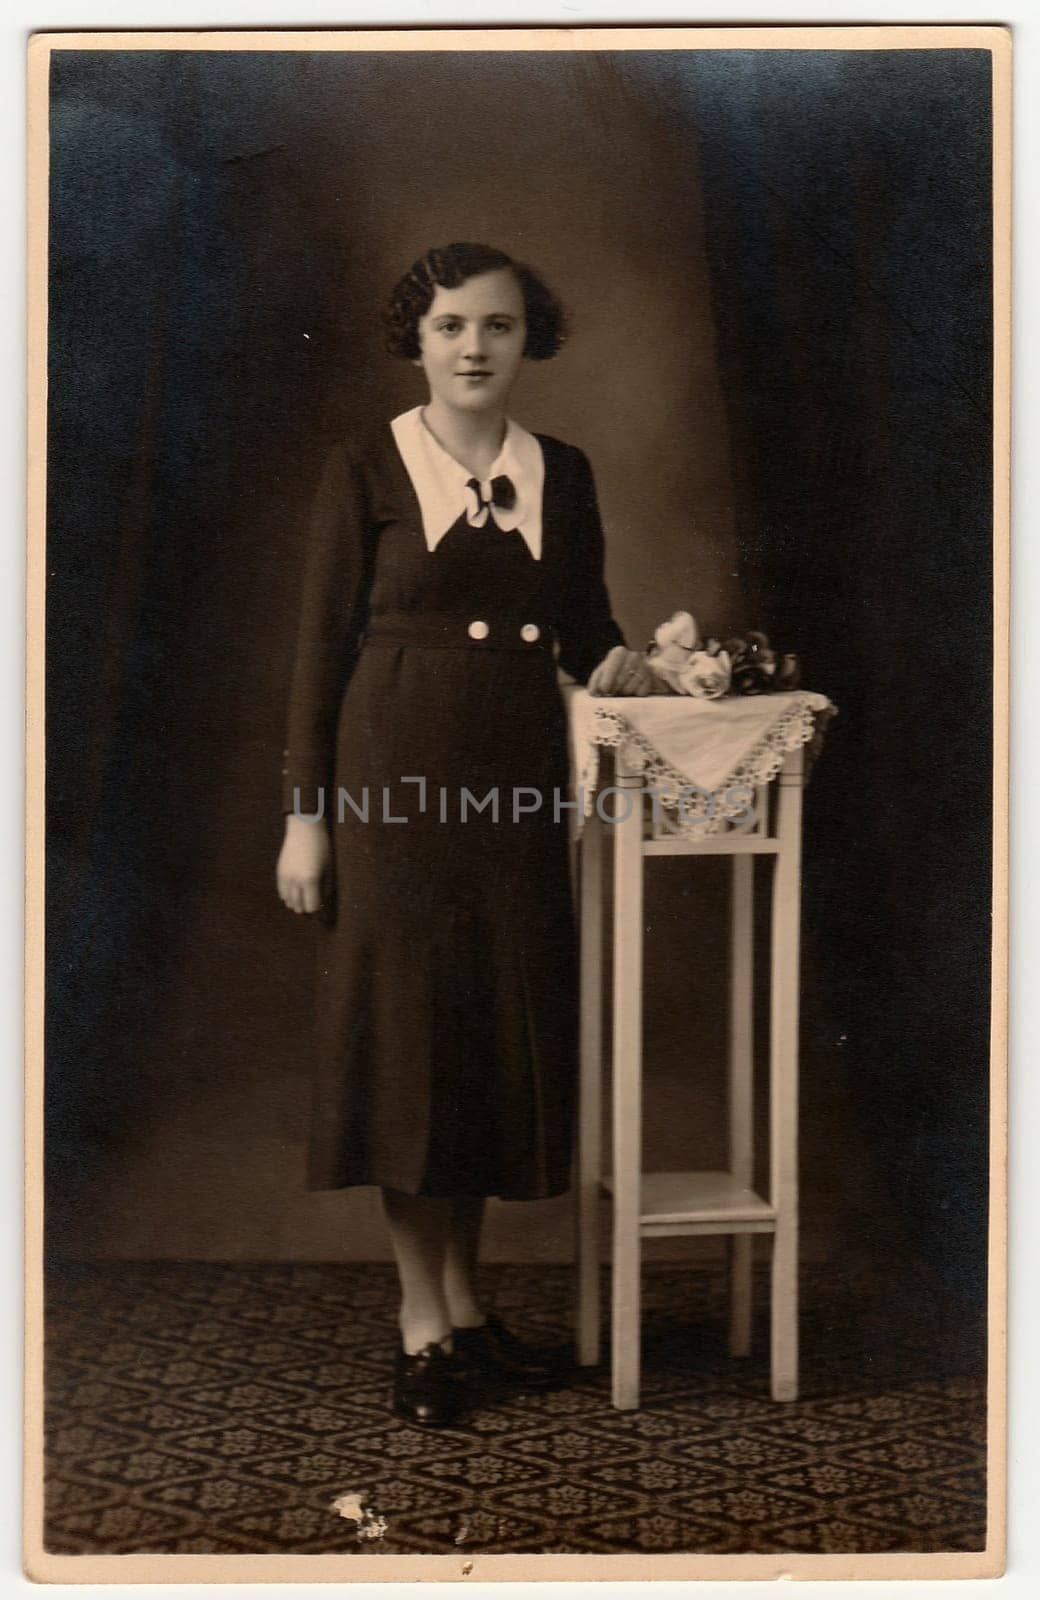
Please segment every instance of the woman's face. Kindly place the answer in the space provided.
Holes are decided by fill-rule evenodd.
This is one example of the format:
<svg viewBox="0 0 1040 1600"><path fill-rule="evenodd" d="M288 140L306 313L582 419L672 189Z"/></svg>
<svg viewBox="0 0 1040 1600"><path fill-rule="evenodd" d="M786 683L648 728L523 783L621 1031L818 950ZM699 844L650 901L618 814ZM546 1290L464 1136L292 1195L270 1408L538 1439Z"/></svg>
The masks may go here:
<svg viewBox="0 0 1040 1600"><path fill-rule="evenodd" d="M472 413L504 409L520 367L527 338L523 294L514 273L507 267L474 276L454 289L438 287L428 312L418 322L420 357L416 364L422 367L429 382L431 401L459 412Z"/></svg>

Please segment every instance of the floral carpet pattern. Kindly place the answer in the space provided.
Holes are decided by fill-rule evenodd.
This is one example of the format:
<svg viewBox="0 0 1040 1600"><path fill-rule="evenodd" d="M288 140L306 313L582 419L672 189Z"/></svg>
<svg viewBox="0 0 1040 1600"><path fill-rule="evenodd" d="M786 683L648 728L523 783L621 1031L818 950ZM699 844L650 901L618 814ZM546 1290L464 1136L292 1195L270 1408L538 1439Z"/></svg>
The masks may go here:
<svg viewBox="0 0 1040 1600"><path fill-rule="evenodd" d="M171 1553L666 1553L972 1551L986 1545L984 1319L943 1305L922 1289L817 1266L802 1269L802 1397L784 1405L769 1398L767 1275L759 1273L752 1357L733 1361L725 1350L725 1277L720 1267L650 1264L645 1268L642 1404L634 1413L611 1408L607 1368L581 1370L561 1392L498 1400L451 1430L425 1434L390 1415L388 1399L394 1335L394 1274L387 1265L53 1264L48 1272L46 1548L62 1554ZM485 1267L490 1298L511 1327L547 1344L566 1336L573 1274L565 1267ZM338 1515L331 1502L353 1495L361 1516Z"/></svg>

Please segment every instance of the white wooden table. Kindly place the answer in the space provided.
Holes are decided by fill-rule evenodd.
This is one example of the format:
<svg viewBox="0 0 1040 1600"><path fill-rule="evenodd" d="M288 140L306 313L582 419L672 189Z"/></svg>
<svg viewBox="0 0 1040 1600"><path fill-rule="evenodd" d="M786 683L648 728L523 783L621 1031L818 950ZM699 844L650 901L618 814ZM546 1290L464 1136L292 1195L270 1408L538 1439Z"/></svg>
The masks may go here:
<svg viewBox="0 0 1040 1600"><path fill-rule="evenodd" d="M601 1195L606 1186L613 1198L612 1401L621 1410L639 1405L641 1241L672 1234L729 1236L729 1350L735 1357L750 1353L753 1237L771 1235L771 1391L778 1402L796 1399L798 1383L798 1053L801 811L804 759L801 745L787 753L776 780L756 787L752 815L734 827L698 838L680 836L650 818L642 761L631 771L623 744L615 753L616 820L604 821L595 809L584 825L580 856L581 1056L577 1165L578 1357L585 1366L598 1363L600 1334L599 1239ZM651 856L698 857L706 854L731 858L729 1041L729 1159L726 1171L648 1172L642 1171L643 867ZM753 879L755 859L773 857L769 1051L770 1135L768 1196L753 1190ZM603 1052L603 865L613 872L613 1177L604 1185L602 1140Z"/></svg>

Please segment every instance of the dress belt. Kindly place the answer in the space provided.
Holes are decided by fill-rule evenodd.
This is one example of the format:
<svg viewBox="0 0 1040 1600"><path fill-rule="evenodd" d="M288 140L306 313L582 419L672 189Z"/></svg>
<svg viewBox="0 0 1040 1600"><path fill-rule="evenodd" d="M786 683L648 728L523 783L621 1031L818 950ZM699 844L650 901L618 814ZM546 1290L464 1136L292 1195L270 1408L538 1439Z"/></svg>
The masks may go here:
<svg viewBox="0 0 1040 1600"><path fill-rule="evenodd" d="M525 653L552 651L553 631L547 624L522 616L505 617L495 614L469 615L437 613L380 612L370 617L363 631L361 644L376 646L410 645L422 648L484 650L505 650Z"/></svg>

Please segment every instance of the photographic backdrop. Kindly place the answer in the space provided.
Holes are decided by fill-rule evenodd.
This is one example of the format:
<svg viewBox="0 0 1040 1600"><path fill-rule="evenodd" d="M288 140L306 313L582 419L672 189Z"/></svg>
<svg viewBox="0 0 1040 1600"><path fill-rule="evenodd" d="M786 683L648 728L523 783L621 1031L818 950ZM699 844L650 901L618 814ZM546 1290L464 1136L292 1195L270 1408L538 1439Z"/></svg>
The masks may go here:
<svg viewBox="0 0 1040 1600"><path fill-rule="evenodd" d="M377 310L391 284L429 244L482 238L537 266L573 312L574 336L560 357L525 373L515 410L521 422L580 444L593 461L606 528L614 611L636 647L676 608L692 609L707 632L761 626L802 657L805 681L840 707L806 795L802 1208L808 1249L909 1254L967 1301L985 1296L989 1047L992 625L990 61L986 50L429 52L58 51L52 58L47 561L47 1243L54 1256L310 1259L386 1253L372 1194L305 1195L303 1168L312 929L283 910L274 891L282 730L308 499L329 440L422 399L416 370L382 353ZM723 1149L725 883L706 863L702 875L655 875L648 892L648 1166L711 1164ZM566 1201L493 1216L490 1243L503 1256L569 1255Z"/></svg>

